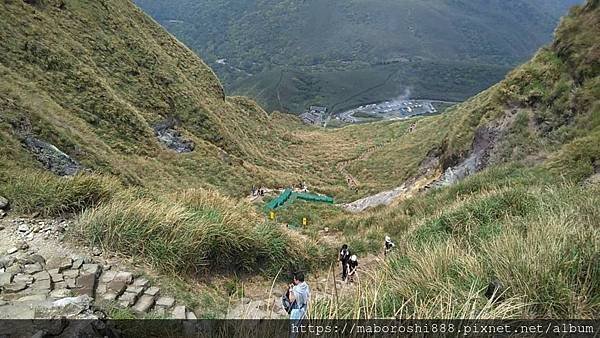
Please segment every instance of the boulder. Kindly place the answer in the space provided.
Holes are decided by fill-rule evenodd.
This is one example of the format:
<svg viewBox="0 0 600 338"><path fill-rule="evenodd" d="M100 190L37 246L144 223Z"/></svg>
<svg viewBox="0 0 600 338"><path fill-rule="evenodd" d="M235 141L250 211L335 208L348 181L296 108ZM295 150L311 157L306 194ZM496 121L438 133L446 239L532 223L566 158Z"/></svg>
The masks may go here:
<svg viewBox="0 0 600 338"><path fill-rule="evenodd" d="M4 197L0 196L0 209L4 210L8 209L9 203L8 199Z"/></svg>

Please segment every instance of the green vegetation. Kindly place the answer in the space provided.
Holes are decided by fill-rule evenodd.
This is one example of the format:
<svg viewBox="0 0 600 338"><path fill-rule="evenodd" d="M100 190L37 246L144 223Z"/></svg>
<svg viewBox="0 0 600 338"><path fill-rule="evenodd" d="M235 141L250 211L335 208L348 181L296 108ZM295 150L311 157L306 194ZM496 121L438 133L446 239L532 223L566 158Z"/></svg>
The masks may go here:
<svg viewBox="0 0 600 338"><path fill-rule="evenodd" d="M394 98L410 87L415 97L461 101L481 91L500 80L512 67L530 57L537 48L550 40L552 32L559 18L569 6L581 2L576 0L532 0L513 2L499 1L425 0L388 1L384 0L342 1L316 0L305 1L279 0L254 1L244 0L211 0L199 1L134 0L138 5L176 36L201 55L218 73L229 91L255 98L269 110L301 112L310 104L321 103L337 111L360 104Z"/></svg>
<svg viewBox="0 0 600 338"><path fill-rule="evenodd" d="M299 266L310 267L312 262L318 262L327 248L318 248L317 243L309 243L275 225L262 222L249 204L236 203L214 191L196 190L189 190L155 198L135 196L135 193L124 193L111 201L95 208L84 211L79 220L79 232L94 245L100 245L106 249L145 259L154 266L164 271L190 274L207 269L229 271L256 271L260 269L276 271L282 266L293 270ZM303 241L302 247L293 243Z"/></svg>
<svg viewBox="0 0 600 338"><path fill-rule="evenodd" d="M332 262L335 251L331 247L345 241L362 257L380 252L383 235L390 234L397 242L397 251L371 276L363 275L356 294L336 301L320 301L311 308L313 317L349 317L594 318L600 313L599 284L598 186L592 183L600 172L600 106L598 49L600 1L592 0L572 10L557 30L555 43L539 51L531 61L511 72L505 80L441 115L402 121L356 125L335 129L319 129L301 125L296 118L278 113L268 114L255 103L242 97L225 97L213 72L194 55L129 3L113 0L90 2L49 0L35 6L19 1L3 1L0 20L0 194L8 197L15 214L39 212L45 216L77 216L73 237L134 258L187 282L203 274L261 273L270 275L300 268L312 271ZM380 207L352 215L333 206L297 201L279 208L277 223L264 220L261 203L245 202L251 186L284 187L304 181L312 191L332 195L339 204L408 183L414 184L404 197L387 207ZM54 145L89 170L72 177L59 177L49 173L25 143L30 136ZM176 121L173 127L196 146L192 153L177 153L160 144L153 128L168 119ZM447 170L476 155L481 171L455 184L437 189L425 189ZM504 285L504 302L491 303L480 292L495 278ZM207 299L185 296L187 302L211 306L205 317L218 316L223 302ZM243 295L236 280L222 283L230 294ZM339 164L358 181L356 190L348 186ZM308 226L287 230L284 223L292 226L307 216ZM114 313L118 318L127 318L128 313ZM406 132L414 121L417 129Z"/></svg>

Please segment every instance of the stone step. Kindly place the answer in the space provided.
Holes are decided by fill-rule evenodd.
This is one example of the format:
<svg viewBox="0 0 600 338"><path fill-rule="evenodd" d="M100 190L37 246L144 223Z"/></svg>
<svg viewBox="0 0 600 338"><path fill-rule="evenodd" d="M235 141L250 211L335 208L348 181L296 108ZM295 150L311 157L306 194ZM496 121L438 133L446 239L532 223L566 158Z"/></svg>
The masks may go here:
<svg viewBox="0 0 600 338"><path fill-rule="evenodd" d="M182 320L187 319L185 306L179 305L175 307L172 313L172 318Z"/></svg>
<svg viewBox="0 0 600 338"><path fill-rule="evenodd" d="M153 296L148 295L144 294L138 300L132 308L132 310L133 310L138 313L143 314L147 313L153 306L155 302L155 297Z"/></svg>

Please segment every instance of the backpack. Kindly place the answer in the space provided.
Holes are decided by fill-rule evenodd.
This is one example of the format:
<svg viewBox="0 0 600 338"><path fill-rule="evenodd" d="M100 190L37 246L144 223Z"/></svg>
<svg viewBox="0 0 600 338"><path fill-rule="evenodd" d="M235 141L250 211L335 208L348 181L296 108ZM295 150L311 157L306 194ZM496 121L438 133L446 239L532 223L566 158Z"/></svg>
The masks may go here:
<svg viewBox="0 0 600 338"><path fill-rule="evenodd" d="M295 302L292 303L289 298L288 295L289 290L288 292L285 292L282 296L282 305L285 310L288 314L290 314L292 310L295 303Z"/></svg>
<svg viewBox="0 0 600 338"><path fill-rule="evenodd" d="M350 253L348 249L342 249L340 252L340 260L343 262L347 261L349 259L350 255Z"/></svg>

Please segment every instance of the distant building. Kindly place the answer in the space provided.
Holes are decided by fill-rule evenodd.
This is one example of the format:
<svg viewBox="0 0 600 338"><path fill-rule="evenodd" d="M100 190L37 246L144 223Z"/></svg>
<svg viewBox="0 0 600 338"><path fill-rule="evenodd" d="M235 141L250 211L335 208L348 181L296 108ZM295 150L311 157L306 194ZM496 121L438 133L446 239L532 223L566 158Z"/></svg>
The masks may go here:
<svg viewBox="0 0 600 338"><path fill-rule="evenodd" d="M327 107L319 106L311 106L309 107L309 111L310 113L314 113L325 114L327 111Z"/></svg>
<svg viewBox="0 0 600 338"><path fill-rule="evenodd" d="M327 111L327 107L319 106L310 106L308 110L304 113L300 115L300 117L303 121L304 123L309 124L313 124L318 125L322 124L325 118L325 115Z"/></svg>

